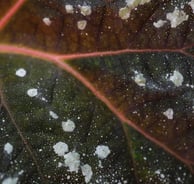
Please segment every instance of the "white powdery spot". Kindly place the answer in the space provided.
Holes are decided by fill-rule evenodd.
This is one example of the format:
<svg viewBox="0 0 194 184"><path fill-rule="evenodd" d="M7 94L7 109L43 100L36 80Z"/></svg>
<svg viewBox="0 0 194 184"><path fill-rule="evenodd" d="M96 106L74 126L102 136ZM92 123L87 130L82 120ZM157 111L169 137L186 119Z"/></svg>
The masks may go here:
<svg viewBox="0 0 194 184"><path fill-rule="evenodd" d="M163 25L167 23L167 21L165 20L158 20L158 21L153 23L154 27L159 28L163 26L165 26Z"/></svg>
<svg viewBox="0 0 194 184"><path fill-rule="evenodd" d="M145 87L146 83L146 79L145 79L143 74L139 72L135 71L135 77L133 79L137 85L141 87Z"/></svg>
<svg viewBox="0 0 194 184"><path fill-rule="evenodd" d="M75 123L73 121L69 120L65 121L67 122L62 121L62 129L66 132L73 132L75 128Z"/></svg>
<svg viewBox="0 0 194 184"><path fill-rule="evenodd" d="M77 22L77 28L80 30L84 30L85 29L87 25L87 21L85 20L81 20Z"/></svg>
<svg viewBox="0 0 194 184"><path fill-rule="evenodd" d="M2 181L2 184L17 184L18 180L18 177L9 177L5 179Z"/></svg>
<svg viewBox="0 0 194 184"><path fill-rule="evenodd" d="M194 0L192 0L187 4L189 4L193 11L194 14Z"/></svg>
<svg viewBox="0 0 194 184"><path fill-rule="evenodd" d="M79 169L80 163L80 154L74 151L73 151L71 152L70 152L64 155L65 162L65 166L68 167L70 172L75 172L77 173Z"/></svg>
<svg viewBox="0 0 194 184"><path fill-rule="evenodd" d="M163 115L165 115L168 119L172 120L173 118L174 112L172 108L168 108L164 113L163 111Z"/></svg>
<svg viewBox="0 0 194 184"><path fill-rule="evenodd" d="M119 17L124 20L128 19L130 16L131 10L127 7L122 7L124 8L120 8L119 11Z"/></svg>
<svg viewBox="0 0 194 184"><path fill-rule="evenodd" d="M140 5L145 5L143 4L148 3L152 0L137 0L139 1L135 0L126 0L125 3L126 1L126 6L119 9L119 16L120 18L126 20L124 19L128 19L130 16L130 14L132 10Z"/></svg>
<svg viewBox="0 0 194 184"><path fill-rule="evenodd" d="M49 115L54 119L58 119L59 118L57 114L55 112L51 111L49 111Z"/></svg>
<svg viewBox="0 0 194 184"><path fill-rule="evenodd" d="M27 90L27 94L29 97L33 97L37 96L38 92L39 91L35 88L32 88Z"/></svg>
<svg viewBox="0 0 194 184"><path fill-rule="evenodd" d="M90 182L91 179L93 174L91 166L87 164L86 164L82 166L81 165L81 170L84 177L85 177L85 181L86 183Z"/></svg>
<svg viewBox="0 0 194 184"><path fill-rule="evenodd" d="M91 15L92 11L91 6L87 5L82 5L84 6L79 6L80 11L82 15L87 16Z"/></svg>
<svg viewBox="0 0 194 184"><path fill-rule="evenodd" d="M97 154L98 158L103 159L107 158L111 151L110 150L108 146L103 145L99 145L96 147L95 154L96 156Z"/></svg>
<svg viewBox="0 0 194 184"><path fill-rule="evenodd" d="M181 86L184 80L184 79L183 75L178 71L176 70L172 73L174 74L170 76L169 80L173 82L176 87L177 87Z"/></svg>
<svg viewBox="0 0 194 184"><path fill-rule="evenodd" d="M13 147L9 142L4 145L4 150L7 154L11 154L13 151Z"/></svg>
<svg viewBox="0 0 194 184"><path fill-rule="evenodd" d="M69 148L68 150L68 145L66 143L62 142L57 142L59 143L56 143L53 147L55 153L59 156L64 156L67 151L68 153Z"/></svg>
<svg viewBox="0 0 194 184"><path fill-rule="evenodd" d="M125 1L127 4L127 6L132 8L132 9L137 7L139 5L143 5L150 2L152 0L125 0Z"/></svg>
<svg viewBox="0 0 194 184"><path fill-rule="evenodd" d="M71 14L75 13L74 12L74 9L72 5L65 5L65 7L66 13Z"/></svg>
<svg viewBox="0 0 194 184"><path fill-rule="evenodd" d="M171 24L171 28L175 28L181 24L182 22L187 21L189 17L183 10L178 10L176 7L172 13L167 13L166 17L167 19L168 20L169 20Z"/></svg>
<svg viewBox="0 0 194 184"><path fill-rule="evenodd" d="M25 69L21 68L17 70L15 74L16 74L16 76L20 77L24 77L26 74L27 73Z"/></svg>
<svg viewBox="0 0 194 184"><path fill-rule="evenodd" d="M50 26L52 22L50 19L51 18L46 17L41 20L43 21L45 25Z"/></svg>

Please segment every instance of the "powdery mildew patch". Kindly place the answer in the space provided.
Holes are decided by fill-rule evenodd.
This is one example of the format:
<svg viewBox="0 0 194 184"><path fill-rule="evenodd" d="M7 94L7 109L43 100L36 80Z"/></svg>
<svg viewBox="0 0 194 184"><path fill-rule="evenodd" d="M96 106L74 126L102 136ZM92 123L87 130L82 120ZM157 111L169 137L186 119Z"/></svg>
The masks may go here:
<svg viewBox="0 0 194 184"><path fill-rule="evenodd" d="M30 97L34 97L38 95L38 90L36 88L32 88L27 90L27 95Z"/></svg>
<svg viewBox="0 0 194 184"><path fill-rule="evenodd" d="M140 5L143 5L150 2L152 0L137 0L139 1L135 0L126 0L125 3L126 1L126 6L119 9L119 17L124 20L129 18L132 10L136 8Z"/></svg>
<svg viewBox="0 0 194 184"><path fill-rule="evenodd" d="M55 112L51 111L49 111L49 115L54 119L58 119L59 117Z"/></svg>
<svg viewBox="0 0 194 184"><path fill-rule="evenodd" d="M169 80L173 82L176 87L180 87L184 81L184 78L182 74L177 70L176 70L172 73L174 74L170 76Z"/></svg>
<svg viewBox="0 0 194 184"><path fill-rule="evenodd" d="M2 184L17 184L18 182L18 177L7 177L9 178L5 178L2 182Z"/></svg>
<svg viewBox="0 0 194 184"><path fill-rule="evenodd" d="M87 21L85 20L81 20L77 22L77 28L80 30L84 30L85 29L87 25Z"/></svg>
<svg viewBox="0 0 194 184"><path fill-rule="evenodd" d="M21 68L17 70L15 74L17 75L15 76L21 77L25 77L27 72L26 71L24 68Z"/></svg>
<svg viewBox="0 0 194 184"><path fill-rule="evenodd" d="M74 7L73 6L68 4L69 5L65 5L65 7L66 13L71 14L75 13L74 12Z"/></svg>
<svg viewBox="0 0 194 184"><path fill-rule="evenodd" d="M93 174L91 166L87 164L86 164L82 166L81 165L81 170L84 177L85 177L85 181L86 183L90 182L91 179Z"/></svg>
<svg viewBox="0 0 194 184"><path fill-rule="evenodd" d="M79 6L80 12L83 16L87 16L91 15L92 11L91 6L87 5L80 6L79 4L78 8Z"/></svg>
<svg viewBox="0 0 194 184"><path fill-rule="evenodd" d="M8 153L6 154L11 154L13 151L13 144L12 146L9 142L5 144L4 147L4 152Z"/></svg>
<svg viewBox="0 0 194 184"><path fill-rule="evenodd" d="M45 25L50 26L52 22L49 17L45 17L41 20L43 21Z"/></svg>
<svg viewBox="0 0 194 184"><path fill-rule="evenodd" d="M65 162L65 166L68 167L69 171L71 172L75 172L77 173L79 169L80 165L80 154L74 151L70 152L64 155Z"/></svg>
<svg viewBox="0 0 194 184"><path fill-rule="evenodd" d="M66 143L62 142L57 142L59 143L56 143L53 147L55 153L59 156L64 156L66 152L67 153L69 151L68 146Z"/></svg>
<svg viewBox="0 0 194 184"><path fill-rule="evenodd" d="M145 87L146 83L146 79L142 73L137 71L133 72L135 73L135 77L134 75L133 79L137 85L141 87Z"/></svg>
<svg viewBox="0 0 194 184"><path fill-rule="evenodd" d="M99 159L104 159L108 157L108 156L111 152L108 146L102 145L98 145L96 148L95 152L95 156L96 154Z"/></svg>
<svg viewBox="0 0 194 184"><path fill-rule="evenodd" d="M73 132L75 128L76 127L74 122L68 119L67 121L62 121L62 129L66 132Z"/></svg>
<svg viewBox="0 0 194 184"><path fill-rule="evenodd" d="M187 4L189 4L193 11L194 14L194 0L192 0Z"/></svg>
<svg viewBox="0 0 194 184"><path fill-rule="evenodd" d="M164 113L163 111L163 115L165 115L168 119L172 120L174 115L174 112L172 108L168 108Z"/></svg>
<svg viewBox="0 0 194 184"><path fill-rule="evenodd" d="M167 22L166 20L160 20L162 19L158 20L158 21L153 23L154 27L159 28L164 26Z"/></svg>
<svg viewBox="0 0 194 184"><path fill-rule="evenodd" d="M183 10L178 10L180 9L175 8L173 12L169 13L166 14L166 19L170 21L171 27L171 28L175 28L185 21L187 21L189 17L190 16L186 14Z"/></svg>

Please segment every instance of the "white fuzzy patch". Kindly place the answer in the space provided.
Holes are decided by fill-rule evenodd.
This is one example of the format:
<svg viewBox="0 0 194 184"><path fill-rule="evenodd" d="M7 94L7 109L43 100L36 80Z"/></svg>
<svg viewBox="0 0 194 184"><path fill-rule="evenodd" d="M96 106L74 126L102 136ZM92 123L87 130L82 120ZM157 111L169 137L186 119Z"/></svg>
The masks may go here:
<svg viewBox="0 0 194 184"><path fill-rule="evenodd" d="M49 111L49 115L54 119L58 119L59 117L55 112L51 111Z"/></svg>
<svg viewBox="0 0 194 184"><path fill-rule="evenodd" d="M84 6L79 6L81 14L85 16L87 16L91 15L92 11L91 6L87 5L82 5Z"/></svg>
<svg viewBox="0 0 194 184"><path fill-rule="evenodd" d="M18 177L7 177L9 178L5 178L2 182L2 184L17 184L18 180Z"/></svg>
<svg viewBox="0 0 194 184"><path fill-rule="evenodd" d="M67 151L68 153L69 148L68 150L68 145L66 143L62 142L57 142L59 143L56 143L53 147L55 153L59 156L64 156Z"/></svg>
<svg viewBox="0 0 194 184"><path fill-rule="evenodd" d="M122 7L124 8L120 8L119 11L119 17L124 20L128 19L130 16L131 10L127 7Z"/></svg>
<svg viewBox="0 0 194 184"><path fill-rule="evenodd" d="M73 132L75 128L75 123L73 121L69 120L68 119L65 123L63 120L62 125L62 129L66 132Z"/></svg>
<svg viewBox="0 0 194 184"><path fill-rule="evenodd" d="M164 113L163 111L163 115L165 115L168 119L172 120L173 118L174 112L172 108L168 108Z"/></svg>
<svg viewBox="0 0 194 184"><path fill-rule="evenodd" d="M159 28L163 26L165 26L163 25L167 23L167 21L165 20L158 20L158 21L153 23L154 27Z"/></svg>
<svg viewBox="0 0 194 184"><path fill-rule="evenodd" d="M4 150L7 154L11 154L13 151L13 147L9 142L4 145Z"/></svg>
<svg viewBox="0 0 194 184"><path fill-rule="evenodd" d="M77 28L80 30L84 30L85 29L87 25L87 21L85 20L81 20L77 22Z"/></svg>
<svg viewBox="0 0 194 184"><path fill-rule="evenodd" d="M74 12L74 9L72 5L65 5L65 7L66 13L71 14L75 13Z"/></svg>
<svg viewBox="0 0 194 184"><path fill-rule="evenodd" d="M135 77L133 79L137 85L141 87L145 87L146 83L146 79L145 79L143 74L139 72L135 71Z"/></svg>
<svg viewBox="0 0 194 184"><path fill-rule="evenodd" d="M173 82L176 87L177 87L181 86L184 80L184 79L183 75L178 71L176 70L172 73L174 74L170 76L169 80Z"/></svg>
<svg viewBox="0 0 194 184"><path fill-rule="evenodd" d="M130 14L132 10L140 5L145 5L143 4L148 3L152 0L126 0L125 3L126 1L126 6L119 9L119 17L124 20L129 18L130 16Z"/></svg>
<svg viewBox="0 0 194 184"><path fill-rule="evenodd" d="M86 164L82 166L81 165L81 170L84 177L85 177L85 181L86 183L90 182L91 179L93 174L91 166L87 164Z"/></svg>
<svg viewBox="0 0 194 184"><path fill-rule="evenodd" d="M32 88L27 90L27 94L29 97L33 97L37 96L38 92L39 91L35 88Z"/></svg>
<svg viewBox="0 0 194 184"><path fill-rule="evenodd" d="M97 154L98 158L103 159L107 158L108 156L111 152L108 146L103 145L99 145L96 147L95 154L96 156Z"/></svg>
<svg viewBox="0 0 194 184"><path fill-rule="evenodd" d="M26 71L25 69L21 68L17 70L15 74L17 75L15 76L21 77L25 77L27 72Z"/></svg>
<svg viewBox="0 0 194 184"><path fill-rule="evenodd" d="M64 155L65 162L65 166L68 167L70 172L75 172L77 173L79 169L80 163L80 154L74 151L73 151L71 152L70 152Z"/></svg>
<svg viewBox="0 0 194 184"><path fill-rule="evenodd" d="M50 19L51 18L46 17L41 20L43 21L45 25L50 26L52 22Z"/></svg>
<svg viewBox="0 0 194 184"><path fill-rule="evenodd" d="M167 19L168 20L169 20L171 24L171 28L175 28L181 24L182 22L187 21L189 17L183 10L178 10L176 7L172 13L167 13L166 17Z"/></svg>

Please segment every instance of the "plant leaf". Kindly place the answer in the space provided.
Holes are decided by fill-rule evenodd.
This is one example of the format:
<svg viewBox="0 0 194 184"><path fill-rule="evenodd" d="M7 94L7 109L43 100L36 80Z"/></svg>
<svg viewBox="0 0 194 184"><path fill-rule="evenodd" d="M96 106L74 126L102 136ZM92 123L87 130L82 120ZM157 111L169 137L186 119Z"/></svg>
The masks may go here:
<svg viewBox="0 0 194 184"><path fill-rule="evenodd" d="M113 1L64 1L60 0L42 1L35 0L29 1L19 0L15 1L0 2L3 7L0 16L0 51L1 55L0 62L0 84L2 127L3 137L1 145L3 151L1 155L2 171L0 178L4 184L10 176L14 180L44 182L84 183L84 177L80 169L78 173L68 172L68 168L64 167L64 158L60 159L54 152L53 147L57 142L64 140L69 146L71 151L76 150L81 154L81 166L87 162L92 166L93 172L92 183L189 183L193 183L193 176L177 159L183 162L193 172L193 71L193 12L192 1L136 1L132 2L119 0ZM111 155L102 164L94 155L95 149L98 144L107 144L111 149ZM71 134L63 132L61 122L70 119L78 121L79 127ZM138 149L140 144L153 146L153 153L149 154L146 150ZM15 144L13 155L6 152L7 147L10 141ZM160 158L161 149L156 147L153 143L159 146L165 151L169 152L171 156L164 152ZM159 164L150 164L149 162L157 158ZM25 69L26 74L16 74L21 69ZM149 139L152 143L141 137L136 131ZM124 9L129 15L124 15L119 12ZM133 128L121 125L123 121ZM54 64L43 63L43 59ZM164 21L162 26L156 21ZM13 54L25 55L27 56L17 56ZM62 68L69 73L62 72ZM7 126L4 132L5 121ZM14 128L16 132L12 135ZM173 172L177 173L172 177ZM57 167L58 162L61 167Z"/></svg>

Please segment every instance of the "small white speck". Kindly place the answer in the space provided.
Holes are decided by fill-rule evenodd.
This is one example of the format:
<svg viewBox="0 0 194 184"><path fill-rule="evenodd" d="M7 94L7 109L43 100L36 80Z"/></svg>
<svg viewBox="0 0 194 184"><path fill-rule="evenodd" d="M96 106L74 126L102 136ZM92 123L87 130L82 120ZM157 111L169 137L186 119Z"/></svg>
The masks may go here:
<svg viewBox="0 0 194 184"><path fill-rule="evenodd" d="M108 146L103 145L99 145L96 147L95 154L96 155L97 155L99 159L103 159L107 158L111 151L110 150Z"/></svg>
<svg viewBox="0 0 194 184"><path fill-rule="evenodd" d="M5 178L2 182L2 184L17 184L18 180L18 177L7 177L9 178Z"/></svg>
<svg viewBox="0 0 194 184"><path fill-rule="evenodd" d="M91 166L87 164L86 164L82 166L81 165L81 170L83 175L85 178L85 182L88 183L91 179L93 174Z"/></svg>
<svg viewBox="0 0 194 184"><path fill-rule="evenodd" d="M56 143L53 147L55 153L59 156L64 156L65 153L68 152L68 145L66 143L62 142L57 142L59 143Z"/></svg>
<svg viewBox="0 0 194 184"><path fill-rule="evenodd" d="M73 121L69 120L65 121L67 122L62 121L62 129L66 132L73 132L75 128L75 123Z"/></svg>
<svg viewBox="0 0 194 184"><path fill-rule="evenodd" d="M167 118L172 120L173 118L174 112L172 108L168 108L164 113L163 111L163 116L164 114Z"/></svg>
<svg viewBox="0 0 194 184"><path fill-rule="evenodd" d="M71 14L73 14L74 13L74 9L72 5L65 5L66 13Z"/></svg>
<svg viewBox="0 0 194 184"><path fill-rule="evenodd" d="M54 119L58 119L59 118L57 114L55 112L51 111L49 111L49 115Z"/></svg>
<svg viewBox="0 0 194 184"><path fill-rule="evenodd" d="M27 94L29 97L33 97L37 96L38 92L39 91L35 88L32 88L27 90Z"/></svg>
<svg viewBox="0 0 194 184"><path fill-rule="evenodd" d="M168 22L164 20L158 20L158 21L153 23L154 27L159 28L165 25L163 24L166 24Z"/></svg>
<svg viewBox="0 0 194 184"><path fill-rule="evenodd" d="M147 158L147 157L143 157L143 158L146 162Z"/></svg>
<svg viewBox="0 0 194 184"><path fill-rule="evenodd" d="M80 30L84 30L85 29L87 25L87 21L85 20L81 20L77 22L77 28Z"/></svg>
<svg viewBox="0 0 194 184"><path fill-rule="evenodd" d="M18 175L22 175L24 172L24 170L22 170L18 172Z"/></svg>
<svg viewBox="0 0 194 184"><path fill-rule="evenodd" d="M133 79L137 85L141 87L145 87L146 83L146 79L145 79L143 74L139 72L135 71L135 77Z"/></svg>
<svg viewBox="0 0 194 184"><path fill-rule="evenodd" d="M13 151L13 147L9 142L4 145L4 150L7 154L11 154Z"/></svg>
<svg viewBox="0 0 194 184"><path fill-rule="evenodd" d="M75 172L77 173L79 169L80 163L80 157L79 153L78 153L74 151L73 151L71 152L70 152L64 155L65 162L65 166L68 167L70 172Z"/></svg>
<svg viewBox="0 0 194 184"><path fill-rule="evenodd" d="M82 5L84 6L79 6L81 14L85 16L91 15L92 11L91 6L87 5Z"/></svg>
<svg viewBox="0 0 194 184"><path fill-rule="evenodd" d="M15 74L19 77L25 77L27 72L26 71L25 69L21 68L17 70Z"/></svg>
<svg viewBox="0 0 194 184"><path fill-rule="evenodd" d="M59 168L63 166L64 164L60 162L58 162L58 166Z"/></svg>
<svg viewBox="0 0 194 184"><path fill-rule="evenodd" d="M184 80L184 79L183 75L178 71L176 70L172 73L174 74L170 76L169 80L173 82L176 87L177 87L181 86Z"/></svg>
<svg viewBox="0 0 194 184"><path fill-rule="evenodd" d="M181 24L182 22L187 21L189 17L183 10L178 10L176 7L172 13L167 13L166 16L167 20L169 20L171 24L171 28L175 28Z"/></svg>
<svg viewBox="0 0 194 184"><path fill-rule="evenodd" d="M45 25L50 26L52 22L50 19L51 18L46 17L41 20L43 21Z"/></svg>

